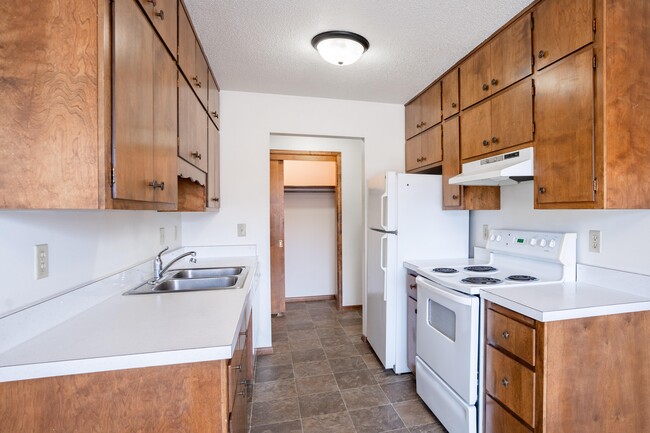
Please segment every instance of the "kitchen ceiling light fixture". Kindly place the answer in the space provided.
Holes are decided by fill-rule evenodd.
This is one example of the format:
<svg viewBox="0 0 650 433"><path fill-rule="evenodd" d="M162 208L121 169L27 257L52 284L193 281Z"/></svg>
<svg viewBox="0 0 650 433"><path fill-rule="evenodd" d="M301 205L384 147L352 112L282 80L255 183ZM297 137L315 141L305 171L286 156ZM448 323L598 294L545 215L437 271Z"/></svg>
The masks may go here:
<svg viewBox="0 0 650 433"><path fill-rule="evenodd" d="M346 31L329 31L318 34L311 41L312 46L317 50L323 59L332 64L337 65L348 65L356 62L369 47L369 41L358 34Z"/></svg>

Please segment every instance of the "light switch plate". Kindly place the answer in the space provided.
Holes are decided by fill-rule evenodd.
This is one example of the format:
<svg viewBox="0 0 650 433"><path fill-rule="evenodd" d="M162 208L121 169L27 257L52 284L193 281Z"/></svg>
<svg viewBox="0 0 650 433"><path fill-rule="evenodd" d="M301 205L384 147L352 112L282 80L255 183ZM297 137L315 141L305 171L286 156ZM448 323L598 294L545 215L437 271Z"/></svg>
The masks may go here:
<svg viewBox="0 0 650 433"><path fill-rule="evenodd" d="M246 225L245 223L241 223L237 225L237 236L240 237L245 237L246 235Z"/></svg>
<svg viewBox="0 0 650 433"><path fill-rule="evenodd" d="M48 244L40 244L34 246L35 258L35 279L40 279L45 278L49 276L49 259Z"/></svg>
<svg viewBox="0 0 650 433"><path fill-rule="evenodd" d="M483 240L488 240L489 236L489 226L486 224L484 224L483 227Z"/></svg>
<svg viewBox="0 0 650 433"><path fill-rule="evenodd" d="M160 237L159 242L160 240L160 246L164 246L165 244L165 229L164 227L160 227L159 231Z"/></svg>
<svg viewBox="0 0 650 433"><path fill-rule="evenodd" d="M602 252L601 251L601 231L599 230L590 230L589 233L589 252L598 253Z"/></svg>

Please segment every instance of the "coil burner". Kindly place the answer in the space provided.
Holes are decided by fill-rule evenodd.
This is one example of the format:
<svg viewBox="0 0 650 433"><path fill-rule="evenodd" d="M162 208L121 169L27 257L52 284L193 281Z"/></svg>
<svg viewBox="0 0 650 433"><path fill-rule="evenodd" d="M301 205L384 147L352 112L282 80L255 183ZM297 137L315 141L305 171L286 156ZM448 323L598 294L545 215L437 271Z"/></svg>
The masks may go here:
<svg viewBox="0 0 650 433"><path fill-rule="evenodd" d="M486 277L469 277L461 280L461 282L469 284L492 285L497 284L502 282L502 280L496 278Z"/></svg>

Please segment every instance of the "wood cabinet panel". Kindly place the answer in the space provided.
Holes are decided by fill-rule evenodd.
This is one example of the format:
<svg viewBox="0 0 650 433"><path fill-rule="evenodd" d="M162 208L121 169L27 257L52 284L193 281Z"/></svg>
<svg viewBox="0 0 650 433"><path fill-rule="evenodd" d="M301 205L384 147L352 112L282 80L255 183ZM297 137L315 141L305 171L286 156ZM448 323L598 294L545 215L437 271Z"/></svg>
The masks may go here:
<svg viewBox="0 0 650 433"><path fill-rule="evenodd" d="M56 2L26 2L19 0L4 0L0 5L0 76L0 109L0 208L73 209L95 209L99 206L98 189L105 186L98 183L104 168L99 162L104 150L98 147L98 97L101 92L97 78L100 67L98 63L98 12L96 3L82 0L64 0Z"/></svg>
<svg viewBox="0 0 650 433"><path fill-rule="evenodd" d="M195 91L202 105L207 109L208 103L208 97L209 83L208 78L209 74L207 61L205 58L197 40L195 48L195 71L196 79L193 78L193 83Z"/></svg>
<svg viewBox="0 0 650 433"><path fill-rule="evenodd" d="M178 15L178 65L188 80L192 80L192 77L196 76L195 66L196 58L195 60L196 40L190 21L184 8L179 2Z"/></svg>
<svg viewBox="0 0 650 433"><path fill-rule="evenodd" d="M146 18L140 11L136 3L132 1L113 2L114 23L113 46L113 59L114 65L113 82L114 158L115 180L113 191L114 198L142 201L154 201L154 190L149 184L156 180L154 175L153 132L154 127L153 96L154 65L153 52L154 32Z"/></svg>
<svg viewBox="0 0 650 433"><path fill-rule="evenodd" d="M496 151L517 145L533 141L533 92L531 80L526 80L514 86L491 100L491 133L489 151Z"/></svg>
<svg viewBox="0 0 650 433"><path fill-rule="evenodd" d="M165 44L173 55L174 59L176 58L177 46L177 9L178 5L177 0L138 0L145 12L152 22Z"/></svg>
<svg viewBox="0 0 650 433"><path fill-rule="evenodd" d="M524 78L532 73L532 49L531 14L526 14L510 25L493 39L490 44L491 62L490 92L494 94L516 82Z"/></svg>
<svg viewBox="0 0 650 433"><path fill-rule="evenodd" d="M490 66L490 45L486 44L463 62L460 66L460 85L461 107L465 109L479 101L491 95L490 88L491 73Z"/></svg>
<svg viewBox="0 0 650 433"><path fill-rule="evenodd" d="M593 51L589 47L548 68L536 76L535 110L538 123L535 154L535 172L536 204L561 203L593 203L595 199L594 188L594 73L592 65Z"/></svg>
<svg viewBox="0 0 650 433"><path fill-rule="evenodd" d="M421 136L416 136L406 141L405 148L405 167L407 172L417 169L420 165L421 145Z"/></svg>
<svg viewBox="0 0 650 433"><path fill-rule="evenodd" d="M487 309L487 340L489 344L500 347L526 362L531 366L535 366L535 329L496 312L491 309Z"/></svg>
<svg viewBox="0 0 650 433"><path fill-rule="evenodd" d="M533 431L511 415L496 402L493 398L488 395L486 398L486 409L485 413L486 431L492 433L530 433Z"/></svg>
<svg viewBox="0 0 650 433"><path fill-rule="evenodd" d="M216 124L217 128L220 128L220 112L219 89L217 86L216 81L210 72L208 75L208 113L213 122Z"/></svg>
<svg viewBox="0 0 650 433"><path fill-rule="evenodd" d="M191 163L203 171L207 173L207 162L208 134L207 130L208 124L208 118L199 101L196 97L186 80L181 77L179 79L178 97L179 101L179 132L178 155L182 158Z"/></svg>
<svg viewBox="0 0 650 433"><path fill-rule="evenodd" d="M492 111L491 106L491 102L487 101L464 112L461 118L461 158L465 159L478 156L489 151L490 147L491 129L491 117Z"/></svg>
<svg viewBox="0 0 650 433"><path fill-rule="evenodd" d="M458 185L450 185L448 181L452 177L460 174L460 154L459 117L443 122L443 152L444 158L442 166L442 179L443 207L461 207L461 193L462 187ZM444 88L444 79L443 81L443 90Z"/></svg>
<svg viewBox="0 0 650 433"><path fill-rule="evenodd" d="M420 115L421 123L420 130L424 131L429 128L440 123L442 119L441 116L441 84L438 82L425 91L419 98L420 100Z"/></svg>
<svg viewBox="0 0 650 433"><path fill-rule="evenodd" d="M221 204L220 197L220 133L212 122L208 122L208 156L209 160L208 169L208 184L207 207L214 209L219 209Z"/></svg>
<svg viewBox="0 0 650 433"><path fill-rule="evenodd" d="M594 33L593 26L594 13L592 0L545 0L537 5L533 12L535 24L534 42L536 69L540 70L545 67L592 42Z"/></svg>
<svg viewBox="0 0 650 433"><path fill-rule="evenodd" d="M442 104L443 118L446 119L458 113L460 108L459 97L459 72L457 67L442 77L441 81L442 91Z"/></svg>
<svg viewBox="0 0 650 433"><path fill-rule="evenodd" d="M442 161L442 130L441 125L437 125L422 134L421 141L421 159L420 164L423 166L439 163Z"/></svg>
<svg viewBox="0 0 650 433"><path fill-rule="evenodd" d="M486 392L509 408L530 426L535 426L535 373L497 350L491 346L486 346L486 362L485 385Z"/></svg>
<svg viewBox="0 0 650 433"><path fill-rule="evenodd" d="M407 140L414 136L420 132L420 130L418 126L420 122L420 99L416 99L405 106L405 132Z"/></svg>

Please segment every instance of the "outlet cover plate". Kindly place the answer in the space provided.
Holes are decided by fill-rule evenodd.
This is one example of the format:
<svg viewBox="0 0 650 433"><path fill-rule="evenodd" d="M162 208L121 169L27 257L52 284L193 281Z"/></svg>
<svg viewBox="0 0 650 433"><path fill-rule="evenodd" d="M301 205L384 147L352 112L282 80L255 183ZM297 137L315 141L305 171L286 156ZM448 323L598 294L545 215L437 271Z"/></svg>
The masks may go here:
<svg viewBox="0 0 650 433"><path fill-rule="evenodd" d="M599 230L590 230L589 233L589 252L598 253L602 252L601 251L601 231Z"/></svg>
<svg viewBox="0 0 650 433"><path fill-rule="evenodd" d="M49 275L49 257L48 244L40 244L34 246L35 260L35 278L36 280L48 277Z"/></svg>

